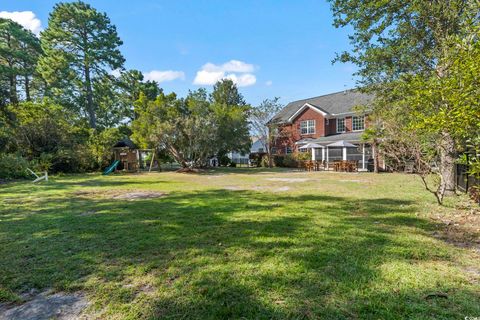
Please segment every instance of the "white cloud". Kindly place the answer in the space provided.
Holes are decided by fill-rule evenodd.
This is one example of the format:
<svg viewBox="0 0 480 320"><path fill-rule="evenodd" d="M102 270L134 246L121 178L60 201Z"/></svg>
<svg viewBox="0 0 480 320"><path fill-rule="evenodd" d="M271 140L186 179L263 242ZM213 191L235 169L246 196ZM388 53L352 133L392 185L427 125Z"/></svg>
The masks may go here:
<svg viewBox="0 0 480 320"><path fill-rule="evenodd" d="M228 74L225 78L232 80L232 81L240 87L245 87L253 85L256 83L256 79L255 75L249 73L245 73L245 74L238 75L234 74Z"/></svg>
<svg viewBox="0 0 480 320"><path fill-rule="evenodd" d="M185 74L183 71L179 71L167 70L166 71L152 70L152 71L144 73L144 78L145 80L156 81L159 83L176 80L177 79L184 80L185 78Z"/></svg>
<svg viewBox="0 0 480 320"><path fill-rule="evenodd" d="M34 34L38 35L42 29L41 22L32 11L16 11L12 12L4 11L0 11L0 17L10 19L18 23L27 29L32 31Z"/></svg>
<svg viewBox="0 0 480 320"><path fill-rule="evenodd" d="M218 66L212 63L206 63L197 73L193 83L197 85L214 85L218 81L222 79L230 79L240 87L250 86L256 83L256 78L253 73L256 68L254 65L237 60L231 60Z"/></svg>
<svg viewBox="0 0 480 320"><path fill-rule="evenodd" d="M265 85L268 86L272 86L273 82L270 80L269 80L265 82Z"/></svg>

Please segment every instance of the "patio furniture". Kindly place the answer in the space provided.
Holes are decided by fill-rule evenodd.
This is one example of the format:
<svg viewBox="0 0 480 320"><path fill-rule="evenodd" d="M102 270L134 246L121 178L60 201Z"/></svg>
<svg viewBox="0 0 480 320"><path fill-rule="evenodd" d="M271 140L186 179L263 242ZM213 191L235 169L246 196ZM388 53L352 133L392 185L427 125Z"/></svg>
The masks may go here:
<svg viewBox="0 0 480 320"><path fill-rule="evenodd" d="M358 161L354 160L350 160L352 161L349 161L348 166L348 171L351 172L358 172Z"/></svg>
<svg viewBox="0 0 480 320"><path fill-rule="evenodd" d="M314 164L312 160L309 160L305 162L305 165L306 171L313 171L314 169Z"/></svg>

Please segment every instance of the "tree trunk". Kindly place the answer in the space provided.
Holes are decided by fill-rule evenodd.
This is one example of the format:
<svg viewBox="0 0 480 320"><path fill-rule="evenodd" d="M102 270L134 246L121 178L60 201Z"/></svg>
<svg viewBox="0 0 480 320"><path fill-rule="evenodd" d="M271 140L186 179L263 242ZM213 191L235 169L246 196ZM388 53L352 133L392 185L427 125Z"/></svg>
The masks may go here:
<svg viewBox="0 0 480 320"><path fill-rule="evenodd" d="M96 118L95 109L93 101L93 96L91 80L90 75L90 70L88 64L86 64L85 67L85 82L86 88L87 108L87 112L89 116L89 124L91 128L96 129Z"/></svg>
<svg viewBox="0 0 480 320"><path fill-rule="evenodd" d="M167 144L167 148L176 161L181 164L182 168L187 168L188 166L187 162L185 160L178 150L173 146Z"/></svg>
<svg viewBox="0 0 480 320"><path fill-rule="evenodd" d="M455 142L449 133L444 132L439 143L440 151L440 173L441 179L440 190L441 196L450 196L455 194L456 185L455 180Z"/></svg>
<svg viewBox="0 0 480 320"><path fill-rule="evenodd" d="M26 101L31 101L30 92L30 85L29 76L27 75L25 75L25 93Z"/></svg>
<svg viewBox="0 0 480 320"><path fill-rule="evenodd" d="M10 103L15 104L19 103L18 102L18 98L16 88L16 76L12 74L9 77L9 87L10 95L9 93Z"/></svg>
<svg viewBox="0 0 480 320"><path fill-rule="evenodd" d="M15 104L19 103L18 102L17 90L16 85L17 85L16 80L16 74L14 74L14 64L11 60L7 58L7 63L9 67L10 70L10 74L8 75L9 81L9 97L10 103ZM7 34L7 45L10 50L12 50L11 38L9 34Z"/></svg>

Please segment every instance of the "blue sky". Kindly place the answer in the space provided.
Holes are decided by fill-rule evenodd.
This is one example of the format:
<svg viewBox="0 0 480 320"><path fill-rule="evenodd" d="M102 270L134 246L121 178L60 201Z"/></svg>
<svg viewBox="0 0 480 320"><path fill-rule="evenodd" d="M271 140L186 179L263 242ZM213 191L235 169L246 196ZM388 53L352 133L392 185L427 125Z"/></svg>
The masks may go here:
<svg viewBox="0 0 480 320"><path fill-rule="evenodd" d="M335 29L332 25L332 16L328 2L320 0L244 0L240 1L200 0L165 1L143 0L87 0L92 6L106 13L117 27L118 33L124 43L121 49L126 59L126 68L139 70L152 79L162 80L160 85L166 92L175 91L182 97L191 89L195 89L202 86L211 89L210 83L221 77L229 77L236 80L248 103L256 105L266 98L280 97L283 103L298 99L306 98L354 87L355 81L352 76L355 69L352 65L330 64L336 53L348 49L348 29ZM38 30L47 26L49 13L57 1L45 0L1 0L0 15L15 16L32 29ZM16 11L31 11L35 15L12 13Z"/></svg>

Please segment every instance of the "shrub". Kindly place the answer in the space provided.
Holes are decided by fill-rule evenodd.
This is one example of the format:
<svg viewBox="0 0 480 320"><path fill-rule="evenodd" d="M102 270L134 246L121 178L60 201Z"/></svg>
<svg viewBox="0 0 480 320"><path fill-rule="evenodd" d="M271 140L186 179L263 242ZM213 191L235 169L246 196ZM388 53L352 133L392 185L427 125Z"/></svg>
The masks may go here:
<svg viewBox="0 0 480 320"><path fill-rule="evenodd" d="M274 158L274 163L276 167L286 167L293 168L298 166L298 163L293 154L289 154L285 155L275 155Z"/></svg>
<svg viewBox="0 0 480 320"><path fill-rule="evenodd" d="M262 161L265 157L266 159L266 153L251 153L249 156L250 162L252 165L258 167L262 166ZM268 166L268 162L267 160L267 164Z"/></svg>
<svg viewBox="0 0 480 320"><path fill-rule="evenodd" d="M261 159L260 162L260 166L263 167L269 167L269 162L268 155L264 155Z"/></svg>
<svg viewBox="0 0 480 320"><path fill-rule="evenodd" d="M286 156L280 155L274 155L273 158L274 165L277 167L283 167L284 165L284 157Z"/></svg>
<svg viewBox="0 0 480 320"><path fill-rule="evenodd" d="M0 154L0 178L5 179L11 179L24 178L29 176L29 175L26 169L29 167L29 162L21 156L13 154Z"/></svg>
<svg viewBox="0 0 480 320"><path fill-rule="evenodd" d="M229 157L225 154L218 156L219 164L222 166L229 166L231 163L231 161Z"/></svg>
<svg viewBox="0 0 480 320"><path fill-rule="evenodd" d="M298 161L302 161L311 160L311 152L298 152L294 154L296 160Z"/></svg>
<svg viewBox="0 0 480 320"><path fill-rule="evenodd" d="M298 167L298 163L294 155L292 154L288 154L284 157L283 162L283 166L285 167L294 168Z"/></svg>

